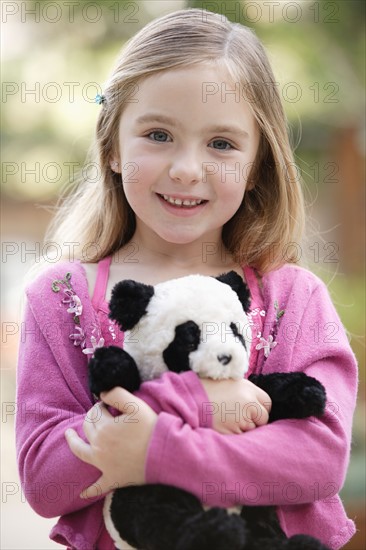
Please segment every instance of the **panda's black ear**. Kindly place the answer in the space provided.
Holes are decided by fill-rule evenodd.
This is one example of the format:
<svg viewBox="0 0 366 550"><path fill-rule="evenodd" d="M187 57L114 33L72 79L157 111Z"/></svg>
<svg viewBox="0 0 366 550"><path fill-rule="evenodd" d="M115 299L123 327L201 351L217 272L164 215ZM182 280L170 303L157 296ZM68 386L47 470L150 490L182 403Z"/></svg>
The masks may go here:
<svg viewBox="0 0 366 550"><path fill-rule="evenodd" d="M123 280L114 286L109 306L110 310L109 317L117 322L120 327L123 331L129 330L133 328L147 311L147 307L151 298L154 294L154 286L148 285L131 280Z"/></svg>
<svg viewBox="0 0 366 550"><path fill-rule="evenodd" d="M249 312L250 305L251 301L249 289L247 285L239 275L234 271L230 271L230 272L217 276L216 279L228 285L236 292L245 312Z"/></svg>

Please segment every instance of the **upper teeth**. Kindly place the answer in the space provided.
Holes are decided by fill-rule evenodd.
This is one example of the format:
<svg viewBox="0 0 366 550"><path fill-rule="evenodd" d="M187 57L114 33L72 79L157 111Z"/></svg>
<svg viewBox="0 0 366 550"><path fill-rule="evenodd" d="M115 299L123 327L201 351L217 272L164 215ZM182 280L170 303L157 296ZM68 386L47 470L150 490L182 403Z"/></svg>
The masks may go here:
<svg viewBox="0 0 366 550"><path fill-rule="evenodd" d="M163 198L170 203L175 205L182 206L195 206L200 204L204 201L201 199L193 200L189 200L187 199L183 200L178 198L174 198L167 195L163 195Z"/></svg>

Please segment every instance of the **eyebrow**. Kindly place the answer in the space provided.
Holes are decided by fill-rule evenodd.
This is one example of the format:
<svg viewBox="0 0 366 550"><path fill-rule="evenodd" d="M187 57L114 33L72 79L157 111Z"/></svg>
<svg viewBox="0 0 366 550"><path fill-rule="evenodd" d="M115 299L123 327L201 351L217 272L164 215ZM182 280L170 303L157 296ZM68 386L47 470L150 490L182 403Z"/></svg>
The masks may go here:
<svg viewBox="0 0 366 550"><path fill-rule="evenodd" d="M180 129L182 128L182 124L178 120L174 119L162 114L154 113L149 114L145 114L141 116L136 119L136 123L139 124L158 122L170 125ZM248 138L249 134L244 130L239 127L235 126L215 125L217 126L211 126L206 128L207 131L217 133L229 133L238 135L242 137Z"/></svg>

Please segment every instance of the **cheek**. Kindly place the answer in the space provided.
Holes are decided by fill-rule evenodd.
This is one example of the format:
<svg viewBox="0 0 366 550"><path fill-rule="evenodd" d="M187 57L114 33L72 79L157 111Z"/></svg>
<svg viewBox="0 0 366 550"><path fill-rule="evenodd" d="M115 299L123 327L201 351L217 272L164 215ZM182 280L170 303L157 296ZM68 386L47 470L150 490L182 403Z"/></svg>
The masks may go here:
<svg viewBox="0 0 366 550"><path fill-rule="evenodd" d="M217 181L216 190L218 196L223 202L227 207L233 206L234 207L242 202L246 188L246 184L239 170L235 173L223 175L221 179Z"/></svg>
<svg viewBox="0 0 366 550"><path fill-rule="evenodd" d="M241 155L240 157L224 161L217 165L217 168L215 176L215 182L222 193L228 193L226 194L236 196L242 192L243 195L254 163L255 156L247 155L243 158Z"/></svg>
<svg viewBox="0 0 366 550"><path fill-rule="evenodd" d="M141 190L150 187L156 180L162 169L162 165L157 156L143 155L135 156L131 155L128 160L123 163L122 168L122 178L126 187L128 186L131 191Z"/></svg>

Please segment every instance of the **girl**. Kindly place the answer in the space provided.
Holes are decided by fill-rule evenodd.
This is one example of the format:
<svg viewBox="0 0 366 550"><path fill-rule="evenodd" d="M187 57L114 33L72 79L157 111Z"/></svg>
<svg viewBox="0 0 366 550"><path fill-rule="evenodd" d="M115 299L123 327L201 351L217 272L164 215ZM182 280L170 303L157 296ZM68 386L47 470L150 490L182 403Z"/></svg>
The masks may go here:
<svg viewBox="0 0 366 550"><path fill-rule="evenodd" d="M24 493L35 510L46 517L61 516L50 538L73 549L114 548L102 522L103 496L117 485L153 483L171 484L196 494L205 504L225 507L242 504L276 505L282 527L288 536L298 533L313 535L335 550L343 546L353 534L356 526L346 516L338 495L348 465L357 380L355 360L324 285L311 273L295 265L295 244L300 242L304 216L303 203L287 135L286 122L272 72L262 46L252 31L211 12L193 9L171 13L147 25L126 46L101 97L96 139L100 176L99 182L85 181L60 210L49 236L70 251L70 244L79 258L47 268L28 288L18 373L17 450ZM233 269L242 276L250 287L253 337L250 372L303 371L321 381L327 389L328 407L322 420L279 421L268 426L269 397L247 381L200 381L192 371L181 375L167 373L158 381L146 383L144 400L118 388L102 396L103 401L95 406L87 384L87 360L97 346L122 343L122 335L108 319L108 299L116 281L128 278L151 284L192 273L215 275ZM137 404L138 423L115 421L105 405L111 405L126 413L130 402ZM155 412L148 402L154 391L164 403L172 399L179 416ZM242 414L237 421L231 413L239 403L242 408L253 402L262 412L257 418ZM220 405L212 418L203 420L199 409L208 401Z"/></svg>

